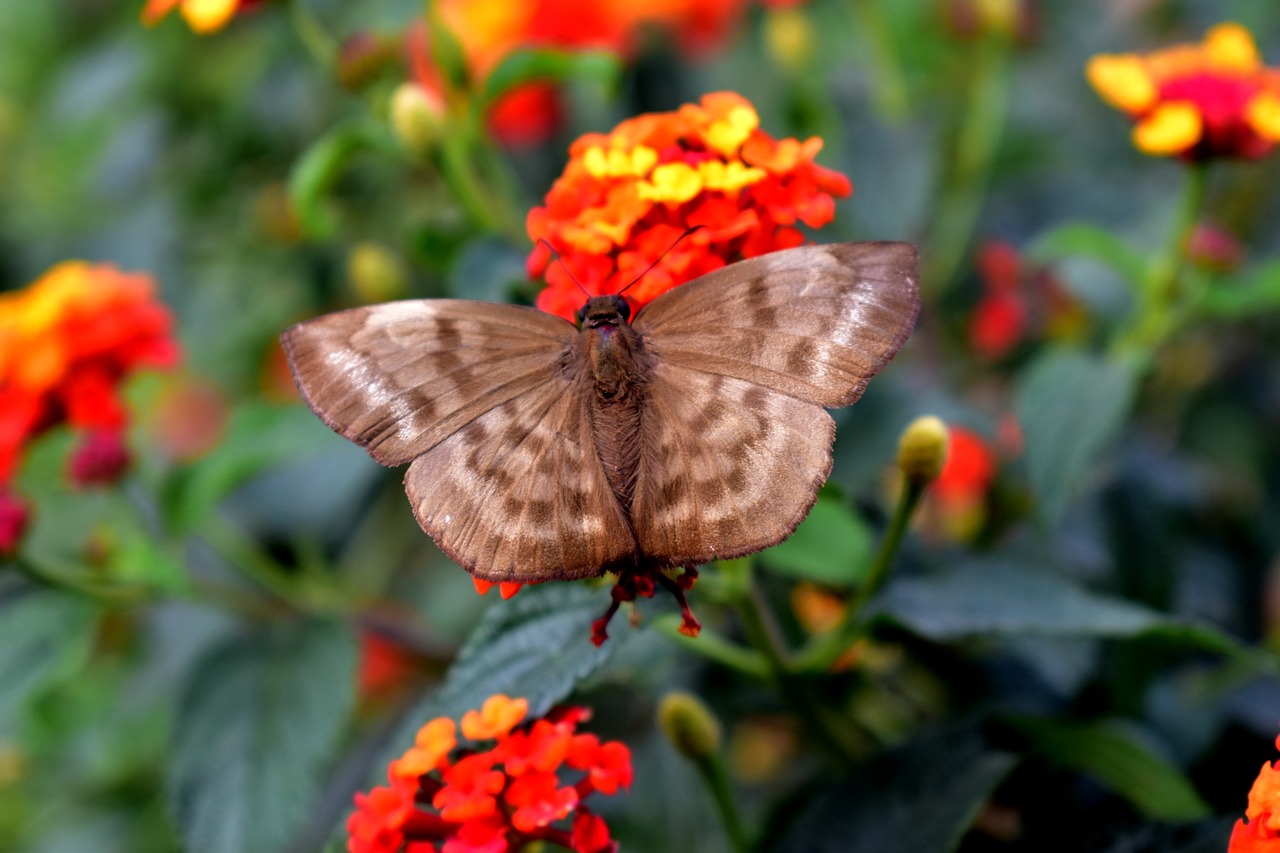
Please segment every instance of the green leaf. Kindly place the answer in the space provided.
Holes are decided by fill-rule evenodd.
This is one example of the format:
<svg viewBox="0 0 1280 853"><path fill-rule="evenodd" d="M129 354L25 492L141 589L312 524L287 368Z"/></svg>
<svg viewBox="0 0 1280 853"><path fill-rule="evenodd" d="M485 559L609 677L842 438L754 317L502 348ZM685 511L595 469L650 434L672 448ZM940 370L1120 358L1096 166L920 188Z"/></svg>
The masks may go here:
<svg viewBox="0 0 1280 853"><path fill-rule="evenodd" d="M291 459L318 452L334 444L334 436L304 406L258 405L245 404L233 410L225 438L215 450L180 473L172 484L166 503L170 510L170 522L182 529L190 528L208 516L230 492L261 472L284 464Z"/></svg>
<svg viewBox="0 0 1280 853"><path fill-rule="evenodd" d="M1198 303L1198 309L1208 316L1226 319L1236 319L1280 310L1280 261L1273 261L1230 278L1210 281L1202 293Z"/></svg>
<svg viewBox="0 0 1280 853"><path fill-rule="evenodd" d="M1086 258L1098 261L1115 272L1136 288L1140 287L1145 275L1145 256L1125 243L1111 231L1089 223L1066 223L1055 228L1037 238L1027 250L1027 255L1035 261L1046 264L1073 258Z"/></svg>
<svg viewBox="0 0 1280 853"><path fill-rule="evenodd" d="M354 701L355 646L348 631L334 623L316 621L266 629L217 645L194 668L180 698L174 734L174 752L167 785L168 798L189 849L195 853L234 853L283 850L307 817L322 766L329 757Z"/></svg>
<svg viewBox="0 0 1280 853"><path fill-rule="evenodd" d="M768 839L760 848L785 853L841 853L852 850L880 853L920 853L924 851L946 852L955 848L993 791L1014 767L1017 756L992 748L974 727L953 727L946 731L934 732L886 754L810 798L794 824L778 839Z"/></svg>
<svg viewBox="0 0 1280 853"><path fill-rule="evenodd" d="M60 677L78 670L87 658L93 642L96 610L87 600L64 592L38 587L15 578L11 569L1 569L6 577L0 588L0 678L0 731L11 730L17 716L33 694Z"/></svg>
<svg viewBox="0 0 1280 853"><path fill-rule="evenodd" d="M1123 726L1111 721L1082 722L1028 718L1016 718L1008 721L1011 726L1030 739L1033 750L1056 764L1080 771L1126 799L1149 819L1171 821L1190 821L1206 818L1212 811L1178 767L1146 747Z"/></svg>
<svg viewBox="0 0 1280 853"><path fill-rule="evenodd" d="M338 124L315 140L294 164L288 179L288 194L295 213L305 233L313 239L321 240L334 236L339 226L338 217L327 203L326 195L356 153L368 149L396 150L396 144L385 127L366 119L361 119Z"/></svg>
<svg viewBox="0 0 1280 853"><path fill-rule="evenodd" d="M469 63L464 49L454 33L446 24L437 4L431 3L428 9L428 35L430 47L430 58L433 65L439 72L447 89L452 92L466 91L471 88Z"/></svg>
<svg viewBox="0 0 1280 853"><path fill-rule="evenodd" d="M442 684L409 712L391 748L404 749L423 722L438 716L460 717L465 711L480 707L488 697L498 693L528 699L530 716L540 716L570 693L578 683L604 665L631 631L623 617L611 623L611 638L598 648L591 643L591 623L604 613L610 599L604 588L568 583L548 583L523 589L513 598L490 607L464 645Z"/></svg>
<svg viewBox="0 0 1280 853"><path fill-rule="evenodd" d="M1138 368L1131 363L1104 359L1080 351L1057 349L1046 352L1027 368L1019 379L1014 405L1026 439L1026 460L1029 478L1042 516L1050 522L1057 520L1089 477L1097 460L1118 436L1131 407L1138 377Z"/></svg>
<svg viewBox="0 0 1280 853"><path fill-rule="evenodd" d="M786 576L840 586L855 585L862 579L868 568L872 550L871 536L864 521L839 498L823 493L808 516L788 539L761 554L760 559L769 569Z"/></svg>
<svg viewBox="0 0 1280 853"><path fill-rule="evenodd" d="M532 82L560 82L577 79L595 82L605 89L614 89L622 73L622 62L612 53L588 51L565 51L545 49L529 49L512 51L494 68L485 81L481 103L485 109L503 95L521 85Z"/></svg>

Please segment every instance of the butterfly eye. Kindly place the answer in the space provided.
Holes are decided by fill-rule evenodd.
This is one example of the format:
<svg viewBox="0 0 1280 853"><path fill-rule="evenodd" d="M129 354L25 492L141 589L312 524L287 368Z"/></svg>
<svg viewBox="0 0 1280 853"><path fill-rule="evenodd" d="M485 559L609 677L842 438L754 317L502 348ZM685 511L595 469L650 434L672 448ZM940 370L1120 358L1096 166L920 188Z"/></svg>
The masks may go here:
<svg viewBox="0 0 1280 853"><path fill-rule="evenodd" d="M625 322L630 320L631 310L629 303L621 297L615 297L616 309Z"/></svg>

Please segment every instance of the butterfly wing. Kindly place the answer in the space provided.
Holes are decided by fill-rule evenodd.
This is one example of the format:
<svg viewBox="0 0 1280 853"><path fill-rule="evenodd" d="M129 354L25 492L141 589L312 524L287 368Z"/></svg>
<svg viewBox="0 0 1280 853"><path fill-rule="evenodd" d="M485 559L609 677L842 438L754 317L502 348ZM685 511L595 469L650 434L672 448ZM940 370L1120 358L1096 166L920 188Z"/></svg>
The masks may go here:
<svg viewBox="0 0 1280 853"><path fill-rule="evenodd" d="M665 293L638 314L634 326L656 358L643 432L645 447L631 512L636 539L645 557L666 565L685 565L750 553L777 543L790 534L808 512L830 470L834 424L823 408L850 405L907 338L919 310L915 248L902 243L861 243L793 249L734 264Z"/></svg>
<svg viewBox="0 0 1280 853"><path fill-rule="evenodd" d="M634 554L635 544L594 451L574 327L560 318L529 308L455 300L419 300L384 304L332 314L294 326L281 339L303 397L324 422L387 466L414 461L406 476L406 488L417 519L446 554L482 579L528 581L589 576Z"/></svg>

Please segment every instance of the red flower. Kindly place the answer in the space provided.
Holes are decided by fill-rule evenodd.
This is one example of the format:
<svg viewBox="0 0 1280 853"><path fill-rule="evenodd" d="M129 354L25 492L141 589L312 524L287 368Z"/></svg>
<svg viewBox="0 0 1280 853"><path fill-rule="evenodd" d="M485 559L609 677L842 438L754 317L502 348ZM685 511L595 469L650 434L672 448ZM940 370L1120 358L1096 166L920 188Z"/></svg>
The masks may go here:
<svg viewBox="0 0 1280 853"><path fill-rule="evenodd" d="M1246 820L1237 820L1229 842L1228 853L1280 853L1280 761L1264 764L1249 793ZM1280 738L1277 738L1277 749L1280 749Z"/></svg>
<svg viewBox="0 0 1280 853"><path fill-rule="evenodd" d="M1135 146L1150 155L1176 155L1196 162L1218 157L1256 159L1267 155L1280 140L1280 70L1263 66L1250 32L1238 24L1224 23L1211 28L1201 44L1180 44L1146 55L1101 55L1091 58L1086 71L1089 81L1105 100L1130 115L1137 123L1132 135Z"/></svg>
<svg viewBox="0 0 1280 853"><path fill-rule="evenodd" d="M1086 316L1079 304L1048 271L1028 264L1019 255L1015 247L1002 241L989 241L979 248L976 261L984 292L970 319L968 331L970 345L976 354L988 360L997 360L1007 355L1021 342L1034 335L1044 334L1053 337L1069 337L1083 325Z"/></svg>
<svg viewBox="0 0 1280 853"><path fill-rule="evenodd" d="M464 714L461 731L478 747L453 757L457 744L454 722L447 718L434 719L421 728L413 746L388 768L391 785L356 795L356 810L347 821L349 853L437 853L502 853L516 850L536 839L582 853L611 853L615 847L602 820L587 811L582 801L596 791L609 795L631 783L630 751L620 742L601 743L592 735L576 735L577 726L589 717L587 710L571 708L549 714L546 718L523 723L528 702L499 695L487 699L482 709ZM583 774L575 781L561 779L556 772L566 766ZM571 829L556 825L572 815Z"/></svg>
<svg viewBox="0 0 1280 853"><path fill-rule="evenodd" d="M570 274L592 295L613 294L635 282L625 295L636 309L670 288L740 259L802 244L804 238L797 224L818 228L834 218L834 197L848 196L852 189L847 177L813 163L823 143L817 138L776 140L759 128L759 117L749 102L732 92L706 94L699 104L687 104L675 112L646 114L624 121L608 134L586 134L571 146L569 163L548 194L545 205L531 210L526 226L533 241L545 240L560 253L564 264L553 264L545 246L537 244L527 263L531 277L546 275L547 286L536 302L542 309L571 319L584 298ZM676 244L678 238L697 225L702 227Z"/></svg>
<svg viewBox="0 0 1280 853"><path fill-rule="evenodd" d="M131 462L131 456L119 431L107 429L90 432L73 452L68 462L68 479L76 486L111 485L119 479Z"/></svg>

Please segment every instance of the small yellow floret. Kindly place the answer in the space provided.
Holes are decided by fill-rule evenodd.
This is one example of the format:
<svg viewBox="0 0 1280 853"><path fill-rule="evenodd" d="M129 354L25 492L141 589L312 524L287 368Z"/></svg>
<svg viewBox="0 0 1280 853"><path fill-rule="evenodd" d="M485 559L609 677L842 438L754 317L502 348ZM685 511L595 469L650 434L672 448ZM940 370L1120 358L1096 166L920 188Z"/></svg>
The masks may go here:
<svg viewBox="0 0 1280 853"><path fill-rule="evenodd" d="M235 14L240 0L184 0L181 7L181 12L191 29L198 34L208 34L223 28Z"/></svg>
<svg viewBox="0 0 1280 853"><path fill-rule="evenodd" d="M1241 25L1233 23L1223 23L1214 27L1205 35L1204 50L1212 67L1216 69L1244 73L1251 73L1261 68L1261 61L1253 38L1250 32Z"/></svg>
<svg viewBox="0 0 1280 853"><path fill-rule="evenodd" d="M1145 153L1158 156L1178 154L1190 148L1200 140L1203 129L1203 121L1197 108L1192 104L1184 102L1170 102L1160 106L1134 128L1133 139L1135 146Z"/></svg>
<svg viewBox="0 0 1280 853"><path fill-rule="evenodd" d="M1116 107L1130 113L1139 113L1149 108L1157 99L1157 88L1145 63L1140 57L1132 54L1118 55L1099 55L1091 58L1086 67L1086 78L1104 100Z"/></svg>
<svg viewBox="0 0 1280 853"><path fill-rule="evenodd" d="M664 164L653 169L650 181L637 185L641 199L679 204L694 198L703 188L703 181L698 171L683 161Z"/></svg>
<svg viewBox="0 0 1280 853"><path fill-rule="evenodd" d="M707 190L732 193L766 178L766 172L762 169L747 166L740 162L724 163L716 159L699 164L698 169L703 185Z"/></svg>
<svg viewBox="0 0 1280 853"><path fill-rule="evenodd" d="M712 149L726 155L734 155L745 141L749 138L759 125L759 118L755 110L747 106L739 106L732 109L723 119L713 122L705 131L705 140Z"/></svg>
<svg viewBox="0 0 1280 853"><path fill-rule="evenodd" d="M583 154L583 165L592 176L598 179L646 175L657 161L657 152L646 146L637 146L629 152L619 149L606 149L594 145Z"/></svg>
<svg viewBox="0 0 1280 853"><path fill-rule="evenodd" d="M1266 92L1256 96L1251 100L1246 109L1246 119L1250 126L1260 135L1269 140L1280 142L1280 96L1274 93Z"/></svg>

